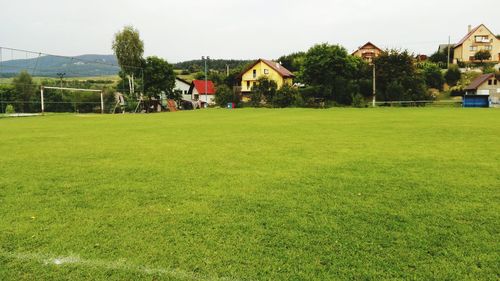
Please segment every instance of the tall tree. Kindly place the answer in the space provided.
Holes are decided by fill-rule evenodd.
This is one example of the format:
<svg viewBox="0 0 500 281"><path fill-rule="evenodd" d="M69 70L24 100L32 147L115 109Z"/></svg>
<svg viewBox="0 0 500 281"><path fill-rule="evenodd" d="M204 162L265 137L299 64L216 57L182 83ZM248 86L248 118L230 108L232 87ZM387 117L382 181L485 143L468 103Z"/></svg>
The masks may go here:
<svg viewBox="0 0 500 281"><path fill-rule="evenodd" d="M404 100L421 100L429 98L424 78L422 74L418 72L414 64L413 55L407 51L389 50L384 52L378 57L374 61L376 67L377 87L377 99L385 101Z"/></svg>
<svg viewBox="0 0 500 281"><path fill-rule="evenodd" d="M352 100L353 91L360 92L352 86L353 82L365 78L367 64L360 58L349 55L346 49L338 45L324 44L316 45L309 49L304 58L302 77L305 83L315 88L314 92L314 98L320 98L328 100L332 100L342 104L350 104Z"/></svg>
<svg viewBox="0 0 500 281"><path fill-rule="evenodd" d="M164 92L171 98L175 98L173 95L173 89L175 86L175 74L173 70L173 66L166 61L162 59L155 56L150 56L152 57L147 57L144 63L144 79L143 83L145 94L151 97L153 96L157 96L163 92Z"/></svg>
<svg viewBox="0 0 500 281"><path fill-rule="evenodd" d="M125 26L122 31L116 33L112 44L112 48L116 56L123 73L125 74L129 81L129 86L131 94L134 94L135 89L134 76L137 75L140 68L144 51L144 43L140 38L139 31L132 26Z"/></svg>
<svg viewBox="0 0 500 281"><path fill-rule="evenodd" d="M22 112L29 112L33 110L33 105L31 102L36 94L37 85L33 81L31 76L27 71L22 71L18 76L13 79L12 83L15 92L23 103L22 104Z"/></svg>
<svg viewBox="0 0 500 281"><path fill-rule="evenodd" d="M297 52L287 55L281 56L278 60L282 66L293 72L299 72L303 64L305 56L305 52Z"/></svg>

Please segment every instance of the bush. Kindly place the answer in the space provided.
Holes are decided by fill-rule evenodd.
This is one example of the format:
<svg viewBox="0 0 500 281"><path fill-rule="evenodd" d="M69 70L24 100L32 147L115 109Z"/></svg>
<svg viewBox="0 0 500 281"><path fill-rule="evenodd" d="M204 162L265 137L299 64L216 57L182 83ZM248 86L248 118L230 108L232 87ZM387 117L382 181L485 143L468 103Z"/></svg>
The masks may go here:
<svg viewBox="0 0 500 281"><path fill-rule="evenodd" d="M5 113L8 114L13 114L15 113L15 109L13 105L9 104L8 104L5 109Z"/></svg>
<svg viewBox="0 0 500 281"><path fill-rule="evenodd" d="M354 94L352 98L352 105L353 107L360 108L367 107L366 102L364 98L361 94L357 93L358 94Z"/></svg>
<svg viewBox="0 0 500 281"><path fill-rule="evenodd" d="M440 67L439 67L435 64L428 64L424 66L423 72L424 78L427 86L435 89L442 90L445 80L443 77Z"/></svg>
<svg viewBox="0 0 500 281"><path fill-rule="evenodd" d="M295 88L289 85L285 85L280 89L279 89L273 98L272 103L274 107L282 107L280 108L292 106L291 105L295 102L294 101L299 94L298 90Z"/></svg>
<svg viewBox="0 0 500 281"><path fill-rule="evenodd" d="M238 95L236 95L232 89L225 85L222 85L217 87L217 93L215 96L215 100L218 105L222 107L225 107L228 103L232 103L239 104L240 100Z"/></svg>
<svg viewBox="0 0 500 281"><path fill-rule="evenodd" d="M458 82L461 78L461 73L458 67L454 65L447 70L444 77L446 81L446 83L450 86L456 86Z"/></svg>
<svg viewBox="0 0 500 281"><path fill-rule="evenodd" d="M459 87L454 87L450 89L450 96L453 97L464 96L465 94L465 90L463 88Z"/></svg>

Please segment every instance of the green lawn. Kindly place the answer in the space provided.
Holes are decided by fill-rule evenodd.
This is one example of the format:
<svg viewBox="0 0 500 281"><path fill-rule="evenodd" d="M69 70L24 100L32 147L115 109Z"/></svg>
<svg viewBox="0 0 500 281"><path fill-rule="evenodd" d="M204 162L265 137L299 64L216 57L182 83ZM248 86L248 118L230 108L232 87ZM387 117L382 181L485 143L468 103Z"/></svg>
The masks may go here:
<svg viewBox="0 0 500 281"><path fill-rule="evenodd" d="M283 109L248 109L234 110L216 109L145 115L56 115L39 117L0 118L0 280L385 280L498 280L500 276L500 110L448 108L379 108L375 109Z"/></svg>

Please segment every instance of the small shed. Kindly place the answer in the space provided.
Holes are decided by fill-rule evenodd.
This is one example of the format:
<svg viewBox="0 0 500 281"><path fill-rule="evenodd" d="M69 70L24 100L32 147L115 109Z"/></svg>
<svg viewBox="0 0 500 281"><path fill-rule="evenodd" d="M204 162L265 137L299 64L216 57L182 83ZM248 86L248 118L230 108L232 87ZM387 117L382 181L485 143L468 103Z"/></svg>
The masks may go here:
<svg viewBox="0 0 500 281"><path fill-rule="evenodd" d="M466 93L463 101L464 107L500 107L500 82L495 75L496 74L491 73L489 74L484 74L480 76L471 82L471 84L464 89Z"/></svg>

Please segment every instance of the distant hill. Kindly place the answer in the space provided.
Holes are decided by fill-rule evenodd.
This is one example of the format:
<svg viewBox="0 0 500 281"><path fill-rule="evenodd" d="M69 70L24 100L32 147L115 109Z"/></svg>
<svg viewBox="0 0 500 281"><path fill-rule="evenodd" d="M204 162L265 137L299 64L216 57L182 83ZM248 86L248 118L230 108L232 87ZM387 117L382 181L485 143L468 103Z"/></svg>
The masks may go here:
<svg viewBox="0 0 500 281"><path fill-rule="evenodd" d="M117 75L120 70L116 57L113 55L102 55L88 54L71 58L67 57L55 56L48 55L37 58L12 60L2 61L0 65L0 77L13 77L23 70L26 70L34 76L51 77L57 77L57 73L66 73L66 77L91 77ZM208 68L212 70L225 71L227 65L231 70L240 69L252 62L248 60L233 60L217 59L208 61ZM192 73L204 70L204 61L200 60L191 60L173 64L175 69L184 70L188 70Z"/></svg>
<svg viewBox="0 0 500 281"><path fill-rule="evenodd" d="M247 60L236 60L230 59L232 60L220 59L214 59L208 61L207 66L210 70L225 71L228 65L231 70L236 69L240 69L252 62L253 61ZM192 73L199 71L204 71L204 60L189 60L191 61L186 61L173 64L175 69L183 70L187 70Z"/></svg>
<svg viewBox="0 0 500 281"><path fill-rule="evenodd" d="M37 58L2 61L0 65L0 77L10 77L14 76L23 70L26 70L34 76L56 77L58 73L66 73L66 77L74 77L105 76L118 74L119 70L117 59L114 55L101 55L89 54L75 57L72 58L48 55Z"/></svg>

